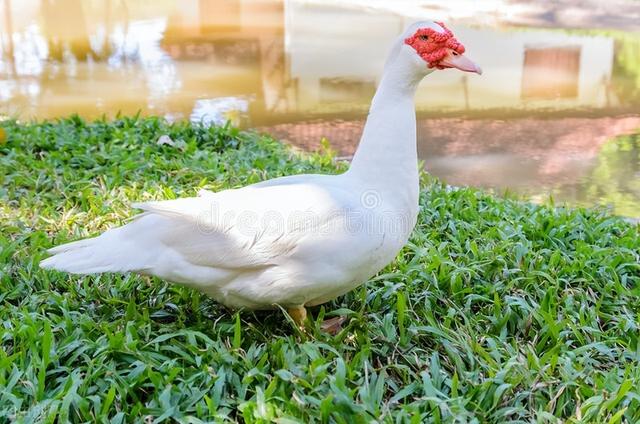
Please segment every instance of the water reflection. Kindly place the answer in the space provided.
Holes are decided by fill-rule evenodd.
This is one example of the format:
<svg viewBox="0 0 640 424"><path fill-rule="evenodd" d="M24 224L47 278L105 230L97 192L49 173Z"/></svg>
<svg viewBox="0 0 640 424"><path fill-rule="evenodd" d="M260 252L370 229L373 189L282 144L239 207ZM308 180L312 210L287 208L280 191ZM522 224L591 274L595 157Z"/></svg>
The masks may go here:
<svg viewBox="0 0 640 424"><path fill-rule="evenodd" d="M595 159L590 171L578 179L564 182L564 183L550 188L554 198L560 201L586 206L593 206L594 199L601 205L623 216L634 217L638 218L638 200L640 196L640 134L617 137L604 145Z"/></svg>
<svg viewBox="0 0 640 424"><path fill-rule="evenodd" d="M454 183L518 189L534 196L550 193L573 184L586 188L584 180L600 166L607 140L640 128L640 37L638 33L639 2L618 0L604 9L593 0L573 0L529 2L496 0L481 2L462 0L447 5L429 0L410 2L364 1L334 2L255 0L167 0L152 2L139 0L0 0L0 115L49 118L76 112L88 117L139 112L207 122L232 121L240 125L261 128L309 149L319 145L320 138L327 137L345 157L353 151L371 98L379 78L389 44L408 22L429 16L447 21L485 72L481 79L450 71L437 73L421 86L416 98L419 120L419 151L430 171ZM634 194L631 208L624 206L624 213L640 216L640 195ZM637 177L630 164L622 163L629 179ZM599 202L602 196L592 195L590 202ZM581 202L577 197L566 196L570 201ZM566 12L580 8L580 14Z"/></svg>

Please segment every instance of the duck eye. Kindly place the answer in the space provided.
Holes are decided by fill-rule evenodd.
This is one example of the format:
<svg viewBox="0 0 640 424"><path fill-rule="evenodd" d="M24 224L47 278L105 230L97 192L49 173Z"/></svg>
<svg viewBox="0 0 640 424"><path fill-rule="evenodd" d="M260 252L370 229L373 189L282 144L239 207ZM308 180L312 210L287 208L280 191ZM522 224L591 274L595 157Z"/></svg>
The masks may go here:
<svg viewBox="0 0 640 424"><path fill-rule="evenodd" d="M428 39L429 39L427 35L420 35L419 38L421 41L428 41Z"/></svg>

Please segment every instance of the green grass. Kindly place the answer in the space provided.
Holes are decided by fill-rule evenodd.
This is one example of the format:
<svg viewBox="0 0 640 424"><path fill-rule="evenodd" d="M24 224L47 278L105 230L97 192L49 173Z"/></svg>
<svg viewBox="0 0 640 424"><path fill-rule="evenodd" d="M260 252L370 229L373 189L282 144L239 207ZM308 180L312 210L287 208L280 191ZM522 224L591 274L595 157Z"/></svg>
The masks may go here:
<svg viewBox="0 0 640 424"><path fill-rule="evenodd" d="M425 175L418 225L409 244L383 272L362 287L312 312L316 320L337 309L351 320L336 338L318 332L317 323L302 335L279 313L230 312L196 291L139 276L74 277L37 268L47 247L93 234L124 222L131 213L130 202L193 195L199 187L219 190L282 175L306 172L338 172L330 152L299 156L272 139L227 128L204 129L152 119L124 118L111 122L86 123L76 117L55 122L28 124L0 122L7 136L0 144L0 422L228 422L378 422L566 422L631 423L640 421L640 276L638 227L594 211L537 206L511 199L500 199L473 189L450 189ZM168 133L180 147L158 146L154 141Z"/></svg>

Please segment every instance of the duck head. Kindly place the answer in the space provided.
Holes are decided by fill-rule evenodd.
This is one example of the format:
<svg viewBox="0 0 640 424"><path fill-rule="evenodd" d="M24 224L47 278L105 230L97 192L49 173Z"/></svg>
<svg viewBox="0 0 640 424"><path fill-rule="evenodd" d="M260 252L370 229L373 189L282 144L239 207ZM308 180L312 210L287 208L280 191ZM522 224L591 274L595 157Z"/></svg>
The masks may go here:
<svg viewBox="0 0 640 424"><path fill-rule="evenodd" d="M436 70L451 69L457 69L464 72L482 73L481 68L475 63L464 55L465 47L442 22L422 21L410 25L399 38L395 49L396 57L391 59L400 59L396 56L403 56L411 61L414 66L424 75Z"/></svg>

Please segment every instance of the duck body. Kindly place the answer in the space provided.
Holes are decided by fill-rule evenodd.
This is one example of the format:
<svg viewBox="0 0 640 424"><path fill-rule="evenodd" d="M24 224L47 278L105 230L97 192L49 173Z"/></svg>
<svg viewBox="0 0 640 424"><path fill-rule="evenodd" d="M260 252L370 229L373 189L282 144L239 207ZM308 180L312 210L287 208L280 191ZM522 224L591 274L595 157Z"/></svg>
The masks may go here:
<svg viewBox="0 0 640 424"><path fill-rule="evenodd" d="M41 262L40 266L78 274L90 274L106 272L131 272L155 276L197 289L229 307L255 309L271 309L280 306L296 312L297 321L304 321L305 307L324 303L359 286L393 260L410 236L418 215L419 175L417 164L415 108L413 98L419 82L436 67L452 67L479 72L479 68L458 53L448 53L453 45L442 24L421 22L410 26L392 48L381 81L374 97L360 143L348 171L339 175L297 175L273 179L244 187L214 193L203 190L197 197L135 204L142 212L126 225L109 230L97 237L61 245L48 251L52 256ZM435 57L436 47L448 54L443 61L426 65L424 56Z"/></svg>
<svg viewBox="0 0 640 424"><path fill-rule="evenodd" d="M361 284L390 262L407 240L417 215L417 198L408 216L404 200L374 192L348 173L338 175L302 175L275 179L237 189L215 193L202 191L198 197L137 204L144 212L127 225L107 231L98 237L54 248L54 255L41 265L73 273L132 272L155 276L197 289L228 307L254 309L274 309L277 305L288 308L321 304L347 292ZM372 198L363 200L361 192Z"/></svg>

